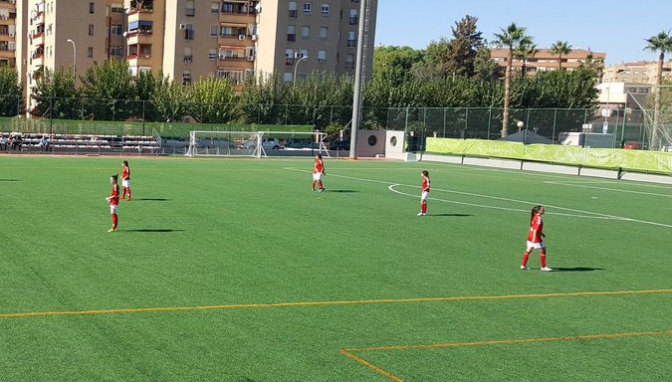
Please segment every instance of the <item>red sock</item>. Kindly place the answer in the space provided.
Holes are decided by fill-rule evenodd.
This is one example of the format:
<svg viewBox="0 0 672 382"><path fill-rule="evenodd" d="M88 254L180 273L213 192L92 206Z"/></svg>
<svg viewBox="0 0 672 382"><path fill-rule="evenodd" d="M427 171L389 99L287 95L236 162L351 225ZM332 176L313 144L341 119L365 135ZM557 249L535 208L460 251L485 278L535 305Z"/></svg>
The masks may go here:
<svg viewBox="0 0 672 382"><path fill-rule="evenodd" d="M422 213L426 213L427 209L427 204L425 203L424 202L421 206L421 211Z"/></svg>
<svg viewBox="0 0 672 382"><path fill-rule="evenodd" d="M541 252L540 257L540 259L541 267L544 268L546 267L546 256L545 252Z"/></svg>
<svg viewBox="0 0 672 382"><path fill-rule="evenodd" d="M321 180L319 181L318 182L318 187L321 191L323 189L323 185Z"/></svg>
<svg viewBox="0 0 672 382"><path fill-rule="evenodd" d="M130 188L127 188L127 194L129 201L131 198L131 192Z"/></svg>
<svg viewBox="0 0 672 382"><path fill-rule="evenodd" d="M118 220L118 216L115 214L113 214L112 217L112 229L116 229L117 228Z"/></svg>
<svg viewBox="0 0 672 382"><path fill-rule="evenodd" d="M522 265L525 266L526 266L527 263L529 258L529 254L530 253L526 252L523 254Z"/></svg>

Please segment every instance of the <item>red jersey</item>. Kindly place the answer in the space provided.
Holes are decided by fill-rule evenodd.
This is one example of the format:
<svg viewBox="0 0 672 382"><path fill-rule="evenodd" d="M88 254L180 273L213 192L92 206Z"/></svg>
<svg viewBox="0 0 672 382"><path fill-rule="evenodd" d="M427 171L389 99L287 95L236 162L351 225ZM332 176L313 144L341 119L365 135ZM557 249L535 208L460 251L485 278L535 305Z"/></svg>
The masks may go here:
<svg viewBox="0 0 672 382"><path fill-rule="evenodd" d="M119 201L119 185L117 184L113 184L112 189L110 196L111 197L109 202L111 206L112 205L118 205Z"/></svg>
<svg viewBox="0 0 672 382"><path fill-rule="evenodd" d="M422 180L422 191L425 192L429 192L430 190L430 179L427 177L423 175Z"/></svg>
<svg viewBox="0 0 672 382"><path fill-rule="evenodd" d="M322 161L320 160L316 160L315 163L313 173L315 174L324 172L324 166Z"/></svg>
<svg viewBox="0 0 672 382"><path fill-rule="evenodd" d="M527 238L527 241L534 243L541 243L542 241L543 225L543 221L540 215L535 215L532 219L531 224Z"/></svg>
<svg viewBox="0 0 672 382"><path fill-rule="evenodd" d="M123 166L122 171L122 180L130 180L130 170L128 166Z"/></svg>

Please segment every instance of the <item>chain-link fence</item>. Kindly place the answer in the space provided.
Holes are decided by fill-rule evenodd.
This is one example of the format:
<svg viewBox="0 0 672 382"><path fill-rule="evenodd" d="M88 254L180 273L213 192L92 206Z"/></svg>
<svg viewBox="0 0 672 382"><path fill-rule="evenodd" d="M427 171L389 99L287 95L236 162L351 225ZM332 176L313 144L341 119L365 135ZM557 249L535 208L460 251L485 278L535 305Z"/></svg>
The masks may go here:
<svg viewBox="0 0 672 382"><path fill-rule="evenodd" d="M348 129L351 123L352 105L321 105L251 104L240 101L236 103L186 103L182 102L49 97L31 98L29 105L24 106L19 96L0 96L0 129L5 132L119 135L150 135L155 132L162 136L186 137L197 123L199 130L243 130L250 125L309 125L324 131L330 126ZM662 113L662 120L654 121L651 110L632 109L614 110L607 116L597 109L510 109L506 137L502 133L503 108L441 108L407 107L399 108L363 107L360 128L403 130L407 132L410 139L423 146L426 137L439 137L465 139L498 139L515 140L527 143L562 143L574 135L584 133L585 137L581 144L587 146L599 142L603 147L611 137L610 147L668 150L672 145L672 118L667 118L671 113Z"/></svg>

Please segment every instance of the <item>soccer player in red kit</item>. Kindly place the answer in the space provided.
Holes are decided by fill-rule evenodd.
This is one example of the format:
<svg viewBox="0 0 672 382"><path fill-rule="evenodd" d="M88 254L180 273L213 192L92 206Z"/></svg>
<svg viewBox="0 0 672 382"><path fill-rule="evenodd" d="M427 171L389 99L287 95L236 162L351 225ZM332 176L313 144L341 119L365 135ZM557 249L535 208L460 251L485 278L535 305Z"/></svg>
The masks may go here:
<svg viewBox="0 0 672 382"><path fill-rule="evenodd" d="M322 192L324 190L322 180L322 175L326 175L322 158L321 154L316 154L313 172L312 191L315 191L316 183L318 188L318 192Z"/></svg>
<svg viewBox="0 0 672 382"><path fill-rule="evenodd" d="M427 209L427 201L429 196L430 188L430 181L428 171L424 170L421 173L422 179L422 183L421 187L422 187L421 199L420 212L416 215L421 216L425 216Z"/></svg>
<svg viewBox="0 0 672 382"><path fill-rule="evenodd" d="M112 185L112 190L110 196L105 199L110 204L110 211L112 219L112 228L107 231L110 232L115 232L117 228L118 220L117 212L119 200L119 194L118 175L116 174L111 176L110 181Z"/></svg>
<svg viewBox="0 0 672 382"><path fill-rule="evenodd" d="M544 207L540 205L535 205L531 211L531 223L527 239L527 248L523 255L521 270L528 270L527 263L530 254L533 249L540 249L540 255L541 271L548 272L552 271L552 269L546 266L546 249L543 240L545 236L543 232L543 221L541 216L545 213Z"/></svg>
<svg viewBox="0 0 672 382"><path fill-rule="evenodd" d="M122 166L122 194L121 199L126 199L127 201L131 201L130 175L131 174L129 165L127 161L123 161Z"/></svg>

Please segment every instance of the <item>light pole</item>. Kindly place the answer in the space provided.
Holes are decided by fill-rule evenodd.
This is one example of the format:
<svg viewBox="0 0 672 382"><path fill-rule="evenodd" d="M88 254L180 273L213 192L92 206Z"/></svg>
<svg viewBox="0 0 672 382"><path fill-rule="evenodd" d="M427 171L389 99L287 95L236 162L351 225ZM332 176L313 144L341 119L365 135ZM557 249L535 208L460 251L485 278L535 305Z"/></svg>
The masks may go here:
<svg viewBox="0 0 672 382"><path fill-rule="evenodd" d="M67 42L71 43L73 47L73 71L74 81L76 81L77 68L76 67L77 53L76 46L75 42L71 39L67 39Z"/></svg>
<svg viewBox="0 0 672 382"><path fill-rule="evenodd" d="M296 84L297 71L299 63L303 61L308 59L308 56L306 55L301 58L295 63L294 73L293 82L293 86L297 85Z"/></svg>

